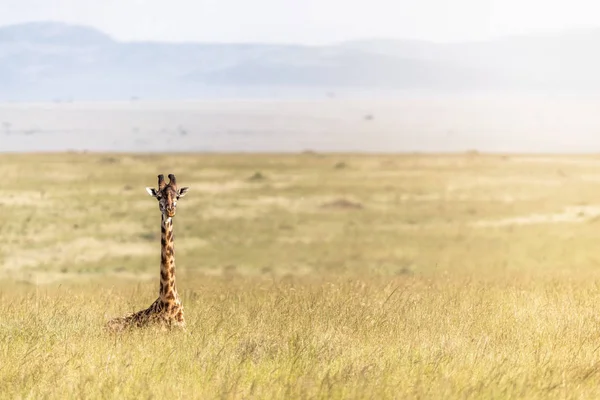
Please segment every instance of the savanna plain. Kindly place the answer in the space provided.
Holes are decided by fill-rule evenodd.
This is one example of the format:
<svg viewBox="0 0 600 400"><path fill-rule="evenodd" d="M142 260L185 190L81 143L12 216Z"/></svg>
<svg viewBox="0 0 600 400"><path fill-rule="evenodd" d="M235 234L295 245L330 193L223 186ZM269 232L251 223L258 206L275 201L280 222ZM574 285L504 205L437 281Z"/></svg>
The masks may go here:
<svg viewBox="0 0 600 400"><path fill-rule="evenodd" d="M452 155L363 155L306 153L298 154L176 154L162 155L73 153L51 154L7 154L0 156L0 238L0 397L9 399L66 398L375 398L599 398L600 390L600 156ZM178 288L186 311L187 331L166 332L148 328L116 335L103 331L106 320L149 306L158 296L160 248L160 214L156 200L147 195L143 187L155 186L158 173L177 175L179 185L191 188L180 201L174 222Z"/></svg>

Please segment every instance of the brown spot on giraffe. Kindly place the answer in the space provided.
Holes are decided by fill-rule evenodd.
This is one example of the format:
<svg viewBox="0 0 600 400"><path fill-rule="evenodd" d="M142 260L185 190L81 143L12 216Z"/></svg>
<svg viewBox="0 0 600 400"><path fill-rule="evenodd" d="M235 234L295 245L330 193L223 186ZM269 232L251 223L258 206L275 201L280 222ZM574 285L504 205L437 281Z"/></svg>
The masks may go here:
<svg viewBox="0 0 600 400"><path fill-rule="evenodd" d="M142 327L157 323L169 327L173 326L185 328L185 322L183 308L176 287L174 253L174 239L172 218L176 215L177 200L185 195L189 189L188 187L178 188L175 176L170 173L168 185L165 181L163 175L158 175L158 189L146 188L149 194L158 200L161 213L161 255L160 276L159 297L150 307L127 316L113 319L105 325L111 331L120 331L132 327Z"/></svg>

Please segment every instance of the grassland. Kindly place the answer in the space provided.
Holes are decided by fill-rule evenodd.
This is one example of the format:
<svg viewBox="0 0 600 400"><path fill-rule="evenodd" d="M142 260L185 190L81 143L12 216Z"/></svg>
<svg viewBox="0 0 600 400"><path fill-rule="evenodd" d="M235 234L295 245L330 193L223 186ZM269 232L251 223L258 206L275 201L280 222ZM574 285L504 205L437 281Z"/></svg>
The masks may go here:
<svg viewBox="0 0 600 400"><path fill-rule="evenodd" d="M600 157L590 156L385 155L176 155L80 154L1 155L0 230L0 398L505 398L598 398L600 370L600 253L597 249L600 226ZM186 310L187 332L164 333L150 329L114 336L101 329L107 319L148 306L157 297L160 219L158 207L143 189L155 184L156 174L173 172L191 192L180 201L175 222L178 282Z"/></svg>

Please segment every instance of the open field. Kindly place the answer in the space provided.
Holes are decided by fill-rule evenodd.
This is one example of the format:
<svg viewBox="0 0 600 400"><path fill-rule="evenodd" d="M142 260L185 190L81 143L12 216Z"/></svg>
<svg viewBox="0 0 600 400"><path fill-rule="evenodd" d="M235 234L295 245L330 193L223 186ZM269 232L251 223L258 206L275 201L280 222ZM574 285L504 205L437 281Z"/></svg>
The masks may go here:
<svg viewBox="0 0 600 400"><path fill-rule="evenodd" d="M156 155L63 153L0 156L0 220L0 398L456 398L598 398L600 370L600 252L597 247L600 224L600 156L402 155L297 154L283 155ZM150 329L112 337L101 330L107 319L146 307L158 296L160 217L156 202L143 189L155 185L156 174L176 173L180 186L190 186L190 193L180 201L175 222L178 283L185 307L188 331L168 334Z"/></svg>
<svg viewBox="0 0 600 400"><path fill-rule="evenodd" d="M600 121L597 117L600 101L600 96L553 96L518 93L471 93L447 95L428 93L405 93L394 98L374 94L355 97L342 95L326 99L284 100L148 101L47 103L0 103L0 152L76 151L109 152L162 152L166 151L207 152L299 152L310 149L322 152L434 152L462 152L474 149L484 152L503 152L586 153L600 150Z"/></svg>

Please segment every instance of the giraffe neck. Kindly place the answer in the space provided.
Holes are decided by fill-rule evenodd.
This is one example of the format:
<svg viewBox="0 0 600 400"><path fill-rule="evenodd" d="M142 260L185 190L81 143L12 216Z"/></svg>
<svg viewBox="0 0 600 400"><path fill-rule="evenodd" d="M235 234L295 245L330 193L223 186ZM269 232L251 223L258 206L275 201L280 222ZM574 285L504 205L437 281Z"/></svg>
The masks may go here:
<svg viewBox="0 0 600 400"><path fill-rule="evenodd" d="M174 244L173 223L172 218L166 217L163 213L161 224L161 261L160 272L161 276L160 283L160 298L162 302L172 302L178 299L178 295L176 287L175 276Z"/></svg>

